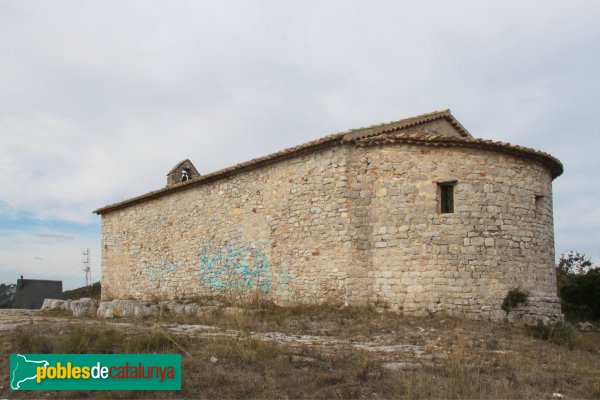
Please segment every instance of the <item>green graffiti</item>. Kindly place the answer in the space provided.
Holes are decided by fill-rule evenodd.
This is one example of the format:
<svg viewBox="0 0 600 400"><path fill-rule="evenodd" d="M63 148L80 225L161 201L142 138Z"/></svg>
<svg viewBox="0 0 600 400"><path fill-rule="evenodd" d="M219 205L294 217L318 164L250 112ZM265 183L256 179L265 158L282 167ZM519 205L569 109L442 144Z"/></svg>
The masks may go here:
<svg viewBox="0 0 600 400"><path fill-rule="evenodd" d="M174 262L164 259L166 260L161 260L155 263L151 263L146 261L143 262L143 269L148 279L154 282L165 282L169 273L173 273L177 271L177 266Z"/></svg>
<svg viewBox="0 0 600 400"><path fill-rule="evenodd" d="M255 288L263 292L268 292L271 288L270 263L268 258L258 249L254 247L232 243L226 243L221 246L208 246L198 251L200 267L200 280L203 285L210 286L221 290L238 289L242 291L250 291Z"/></svg>

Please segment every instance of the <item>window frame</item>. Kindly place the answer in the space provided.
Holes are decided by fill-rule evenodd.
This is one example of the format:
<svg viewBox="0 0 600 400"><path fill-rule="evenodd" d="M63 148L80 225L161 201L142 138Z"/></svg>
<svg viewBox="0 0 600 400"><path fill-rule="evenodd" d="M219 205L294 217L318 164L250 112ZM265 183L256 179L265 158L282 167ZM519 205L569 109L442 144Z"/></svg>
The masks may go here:
<svg viewBox="0 0 600 400"><path fill-rule="evenodd" d="M438 193L437 197L439 205L438 210L439 214L453 214L455 211L455 187L457 183L457 180L452 180L450 181L438 181L437 184Z"/></svg>

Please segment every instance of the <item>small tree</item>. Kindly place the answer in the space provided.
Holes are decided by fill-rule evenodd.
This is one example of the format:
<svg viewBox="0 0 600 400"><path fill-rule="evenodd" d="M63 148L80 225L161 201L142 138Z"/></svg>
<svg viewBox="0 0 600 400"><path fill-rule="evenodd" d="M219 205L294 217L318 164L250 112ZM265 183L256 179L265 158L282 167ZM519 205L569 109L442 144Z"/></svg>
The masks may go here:
<svg viewBox="0 0 600 400"><path fill-rule="evenodd" d="M562 309L568 319L600 319L600 267L594 267L591 261L587 256L571 250L567 253L560 256L556 269L557 277L558 292L562 302Z"/></svg>
<svg viewBox="0 0 600 400"><path fill-rule="evenodd" d="M589 257L583 254L581 254L572 250L568 250L570 252L561 254L557 266L557 274L559 277L568 275L579 274L584 274L592 267L592 263Z"/></svg>

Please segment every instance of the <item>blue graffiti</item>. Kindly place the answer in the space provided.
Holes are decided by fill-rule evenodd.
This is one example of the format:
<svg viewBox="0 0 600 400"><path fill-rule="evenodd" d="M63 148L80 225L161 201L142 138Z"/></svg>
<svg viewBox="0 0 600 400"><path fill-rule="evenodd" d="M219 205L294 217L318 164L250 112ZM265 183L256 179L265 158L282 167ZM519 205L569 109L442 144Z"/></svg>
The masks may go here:
<svg viewBox="0 0 600 400"><path fill-rule="evenodd" d="M276 293L279 295L284 295L288 294L289 290L289 289L288 285L291 279L291 278L288 271L286 267L284 267L282 272L279 276L277 280L279 281L279 287Z"/></svg>
<svg viewBox="0 0 600 400"><path fill-rule="evenodd" d="M177 266L174 262L167 260L161 260L156 263L152 263L145 261L143 262L144 266L144 271L149 280L156 282L165 282L169 273L173 273L177 271Z"/></svg>
<svg viewBox="0 0 600 400"><path fill-rule="evenodd" d="M249 291L255 288L263 292L268 292L271 288L270 263L268 258L259 249L249 246L230 243L226 243L221 246L207 246L199 251L200 273L200 280L203 285L210 286L221 290L238 289L242 291Z"/></svg>

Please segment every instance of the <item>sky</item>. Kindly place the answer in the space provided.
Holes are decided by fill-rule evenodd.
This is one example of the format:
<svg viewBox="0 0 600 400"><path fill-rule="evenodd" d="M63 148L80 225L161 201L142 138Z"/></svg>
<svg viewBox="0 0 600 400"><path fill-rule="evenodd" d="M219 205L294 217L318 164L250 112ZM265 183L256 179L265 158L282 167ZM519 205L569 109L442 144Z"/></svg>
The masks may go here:
<svg viewBox="0 0 600 400"><path fill-rule="evenodd" d="M600 263L600 138L598 123L600 100L600 1L422 1L177 1L0 0L0 282L14 283L18 277L63 280L65 290L85 284L81 252L90 247L93 281L100 279L100 217L92 213L93 209L165 186L167 172L180 161L189 157L203 174L340 131L403 118L446 108L476 137L504 141L545 151L561 159L566 172L553 182L556 255L575 249Z"/></svg>

